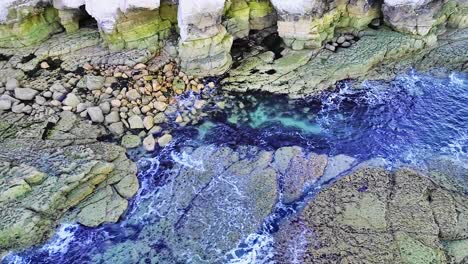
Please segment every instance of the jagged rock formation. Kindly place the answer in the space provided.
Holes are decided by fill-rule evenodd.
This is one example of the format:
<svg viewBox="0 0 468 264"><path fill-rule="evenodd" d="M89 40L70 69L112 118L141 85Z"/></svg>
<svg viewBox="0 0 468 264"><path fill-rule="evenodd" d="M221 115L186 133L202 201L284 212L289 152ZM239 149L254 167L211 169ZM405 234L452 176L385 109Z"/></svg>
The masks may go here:
<svg viewBox="0 0 468 264"><path fill-rule="evenodd" d="M359 41L349 48L332 52L327 50L313 51L308 50L284 52L282 57L275 60L275 54L270 51L265 51L247 58L236 68L231 70L228 78L223 79L222 84L223 89L243 92L249 90L260 90L274 93L287 94L294 97L310 95L326 89L340 80L348 78L373 79L391 78L395 74L411 67L423 70L427 70L437 65L462 71L466 69L468 54L466 47L467 29L452 31L439 37L440 41L436 42L435 36L428 35L424 38L415 38L411 36L386 29L380 30L367 30L362 33Z"/></svg>
<svg viewBox="0 0 468 264"><path fill-rule="evenodd" d="M352 28L357 30L361 30L367 27L372 20L380 17L380 2L375 0L371 1L362 0L352 1L289 1L273 0L272 3L278 11L279 16L278 27L278 32L285 42L285 44L295 50L300 50L306 48L317 48L321 47L324 41L333 38L336 29L341 28Z"/></svg>
<svg viewBox="0 0 468 264"><path fill-rule="evenodd" d="M48 39L53 34L61 31L57 10L51 7L40 7L32 6L18 7L18 9L8 9L4 5L8 3L2 2L0 5L0 47L13 48L28 46L39 43Z"/></svg>
<svg viewBox="0 0 468 264"><path fill-rule="evenodd" d="M165 184L155 190L156 194L149 199L141 199L136 212L125 221L131 225L140 223L142 219L149 219L135 239L111 245L106 251L96 252L95 262L110 261L131 262L135 259L148 258L157 263L173 263L184 262L188 258L195 255L204 262L213 263L224 263L223 257L241 241L260 228L264 220L273 210L281 192L285 194L284 200L290 202L299 198L307 187L319 180L323 175L334 177L350 166L336 166L344 157L333 157L335 166L327 164L328 157L311 153L309 154L299 147L286 147L273 151L265 151L252 146L246 146L235 149L208 145L193 149L185 148L182 153L173 155L175 162L174 166L166 171ZM161 245L161 250L155 251L151 245ZM158 214L157 218L145 216L148 214Z"/></svg>
<svg viewBox="0 0 468 264"><path fill-rule="evenodd" d="M301 214L287 221L276 235L277 262L288 263L295 261L304 263L465 263L468 259L468 252L465 247L468 243L468 199L465 194L452 185L442 182L433 182L423 174L407 169L401 169L395 172L389 172L379 168L364 168L341 179L336 183L320 192L305 208ZM446 178L457 177L457 175L447 175L454 171L445 171ZM463 172L466 178L466 168Z"/></svg>
<svg viewBox="0 0 468 264"><path fill-rule="evenodd" d="M105 44L114 50L127 49L146 49L152 52L160 50L171 33L179 29L180 37L178 52L182 67L187 73L195 75L216 75L224 73L230 68L232 60L230 54L233 38L246 38L252 30L273 33L276 29L276 23L279 19L277 30L286 45L294 50L322 48L326 41L334 40L341 31L357 33L371 24L379 26L382 13L386 23L395 30L420 36L435 35L442 33L445 26L461 28L468 26L468 3L464 0L428 0L424 1L400 0L373 1L357 0L331 0L325 1L307 0L282 1L276 0L207 0L203 1L173 0L113 1L109 2L89 0L30 0L26 1L10 0L0 4L0 47L15 47L28 46L43 41L61 29L60 24L70 33L76 32L80 24L80 18L85 11L95 19ZM330 46L331 51L337 49Z"/></svg>
<svg viewBox="0 0 468 264"><path fill-rule="evenodd" d="M235 38L243 38L249 36L250 30L264 30L269 29L273 31L277 21L276 13L271 3L267 0L228 0L225 4L225 19L223 20L223 24L231 35Z"/></svg>
<svg viewBox="0 0 468 264"><path fill-rule="evenodd" d="M127 208L129 199L137 192L139 185L136 175L136 165L127 158L123 148L110 144L96 142L99 136L105 135L105 131L98 127L83 123L70 112L63 112L56 122L52 116L49 120L34 120L25 116L2 114L0 118L0 205L0 256L7 250L30 246L41 242L51 235L61 217L74 207L71 219L88 226L95 226L107 222L116 222Z"/></svg>
<svg viewBox="0 0 468 264"><path fill-rule="evenodd" d="M179 1L178 18L178 25L180 29L179 55L182 67L190 73L198 75L216 75L224 72L230 67L232 60L230 54L233 38L221 23L221 18L224 8L224 0L219 0L208 2L197 2L186 0Z"/></svg>

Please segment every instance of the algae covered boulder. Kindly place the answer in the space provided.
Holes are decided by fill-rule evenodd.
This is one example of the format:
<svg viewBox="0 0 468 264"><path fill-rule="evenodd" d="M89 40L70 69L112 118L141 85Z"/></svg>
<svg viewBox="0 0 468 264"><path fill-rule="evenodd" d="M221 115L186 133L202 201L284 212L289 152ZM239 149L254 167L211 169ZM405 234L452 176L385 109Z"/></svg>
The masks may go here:
<svg viewBox="0 0 468 264"><path fill-rule="evenodd" d="M251 30L264 30L275 27L277 18L276 12L270 2L267 0L257 1L259 0L228 0L225 5L225 14L223 20L223 24L231 35L235 38L243 38L248 36Z"/></svg>

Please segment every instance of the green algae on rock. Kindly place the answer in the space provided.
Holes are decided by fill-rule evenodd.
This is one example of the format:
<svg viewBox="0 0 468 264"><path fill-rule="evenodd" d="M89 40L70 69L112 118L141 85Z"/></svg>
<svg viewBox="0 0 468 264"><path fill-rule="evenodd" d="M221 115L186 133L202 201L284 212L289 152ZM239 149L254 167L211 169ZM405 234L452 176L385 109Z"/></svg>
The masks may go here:
<svg viewBox="0 0 468 264"><path fill-rule="evenodd" d="M269 0L264 0L260 1L256 0L230 0L225 2L225 13L223 23L227 30L235 39L240 38L248 37L251 30L257 30L255 31L264 30L276 26L276 12L271 4Z"/></svg>
<svg viewBox="0 0 468 264"><path fill-rule="evenodd" d="M248 0L247 2L249 6L250 10L249 21L251 30L262 30L277 26L277 14L273 6L269 0Z"/></svg>
<svg viewBox="0 0 468 264"><path fill-rule="evenodd" d="M273 61L265 61L258 55L246 59L238 68L232 69L229 73L229 77L222 80L223 89L235 91L260 90L294 96L313 94L326 89L337 82L344 79L361 77L378 65L410 56L425 48L428 44L434 42L433 38L419 39L390 30L382 29L377 31L371 30L364 31L361 35L361 39L348 49L342 49L335 53L327 50L305 51L289 51L283 54L283 57Z"/></svg>
<svg viewBox="0 0 468 264"><path fill-rule="evenodd" d="M110 49L138 49L149 48L153 51L158 51L163 45L163 41L169 37L172 26L173 28L174 14L172 8L168 6L162 9L150 10L132 10L125 13L120 13L115 24L113 32L109 33L105 32L101 32L104 40ZM163 15L161 12L170 12Z"/></svg>
<svg viewBox="0 0 468 264"><path fill-rule="evenodd" d="M137 192L139 184L136 175L136 165L127 158L123 148L107 143L96 143L96 138L105 133L98 128L84 125L70 113L64 112L54 126L50 128L46 122L23 117L1 114L0 146L2 150L0 168L0 252L34 245L41 242L49 237L60 220L72 207L76 208L68 221L77 221L85 225L94 226L107 222L116 222L127 208L129 199Z"/></svg>
<svg viewBox="0 0 468 264"><path fill-rule="evenodd" d="M21 10L12 10L9 15L10 20L4 24L0 24L0 47L9 48L15 48L27 46L42 42L48 39L51 35L61 31L62 30L58 21L59 19L57 10L51 7L43 8L28 7Z"/></svg>
<svg viewBox="0 0 468 264"><path fill-rule="evenodd" d="M337 29L344 28L351 28L358 31L365 29L372 20L380 17L380 5L374 1L352 1L352 4L348 1L336 1L337 3L330 4L325 2L320 4L320 8L315 6L310 10L306 10L306 14L296 14L280 9L279 14L278 31L287 46L295 50L307 48L314 49L319 48L323 45L324 41L332 39Z"/></svg>
<svg viewBox="0 0 468 264"><path fill-rule="evenodd" d="M250 17L250 8L245 0L234 0L230 1L227 1L226 4L225 18L223 24L227 30L235 39L247 37L249 35L250 27L249 19Z"/></svg>
<svg viewBox="0 0 468 264"><path fill-rule="evenodd" d="M466 254L459 252L460 247L468 237L466 226L468 208L462 205L468 203L468 198L462 193L447 190L437 185L420 173L407 169L400 169L394 173L381 168L373 168L365 167L343 178L329 187L323 190L308 204L300 215L287 221L276 235L277 262L287 263L294 259L302 263L358 262L375 263L461 263ZM460 212L459 218L455 219L445 212ZM451 237L444 235L444 230L453 230ZM464 224L465 228L453 228Z"/></svg>

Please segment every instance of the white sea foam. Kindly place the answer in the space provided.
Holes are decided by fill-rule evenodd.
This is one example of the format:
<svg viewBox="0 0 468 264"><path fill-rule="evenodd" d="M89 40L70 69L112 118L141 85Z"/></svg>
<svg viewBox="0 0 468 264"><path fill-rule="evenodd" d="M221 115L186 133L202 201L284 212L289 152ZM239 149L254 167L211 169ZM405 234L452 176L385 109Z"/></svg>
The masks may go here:
<svg viewBox="0 0 468 264"><path fill-rule="evenodd" d="M75 232L78 230L79 225L75 224L62 224L58 229L52 240L47 243L42 249L48 251L49 255L62 254L68 251L69 246L72 241L73 241Z"/></svg>
<svg viewBox="0 0 468 264"><path fill-rule="evenodd" d="M452 84L459 85L465 85L465 79L464 81L463 76L458 75L460 74L455 73L451 73L449 77Z"/></svg>
<svg viewBox="0 0 468 264"><path fill-rule="evenodd" d="M203 160L193 158L191 155L184 152L181 153L171 152L171 156L174 161L175 162L185 167L187 167L201 171L205 170L203 162Z"/></svg>
<svg viewBox="0 0 468 264"><path fill-rule="evenodd" d="M250 235L240 244L243 245L232 250L225 256L228 260L227 263L232 264L253 264L251 263L261 264L274 263L272 259L274 255L273 246L274 241L273 237L269 234L259 234L255 233ZM239 251L243 251L243 254L235 254Z"/></svg>

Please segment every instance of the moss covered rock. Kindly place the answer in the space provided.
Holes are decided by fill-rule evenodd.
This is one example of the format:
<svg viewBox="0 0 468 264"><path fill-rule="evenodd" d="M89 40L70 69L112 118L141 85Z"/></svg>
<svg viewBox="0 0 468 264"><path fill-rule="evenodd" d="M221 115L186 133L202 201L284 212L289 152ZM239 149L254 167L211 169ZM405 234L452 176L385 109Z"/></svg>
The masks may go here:
<svg viewBox="0 0 468 264"><path fill-rule="evenodd" d="M24 118L15 119L8 115L2 115L0 120L7 125L0 125L0 134L5 136L0 139L2 160L0 166L0 255L9 250L31 246L41 242L49 237L62 217L72 208L76 208L68 219L90 226L94 226L107 222L116 222L127 208L129 199L137 192L139 184L136 175L136 165L127 158L123 148L105 143L96 143L96 139L101 133L100 129L88 127L68 114L63 114L55 125L50 128L43 121Z"/></svg>
<svg viewBox="0 0 468 264"><path fill-rule="evenodd" d="M79 12L76 10L64 9L66 10L58 10L58 15L60 20L60 24L64 27L67 33L73 33L79 30L79 18L80 20Z"/></svg>
<svg viewBox="0 0 468 264"><path fill-rule="evenodd" d="M374 19L380 17L380 4L376 1L365 1L360 0L356 1L336 1L332 3L327 2L304 4L302 13L297 13L298 10L293 10L283 9L283 5L276 2L280 18L278 22L278 31L287 46L297 50L308 48L317 48L321 47L324 41L333 38L336 30L342 28L351 28L355 30L363 30Z"/></svg>
<svg viewBox="0 0 468 264"><path fill-rule="evenodd" d="M232 59L230 54L230 50L233 42L233 36L229 34L225 28L221 24L218 28L219 32L215 35L211 37L198 39L189 41L184 41L179 43L179 56L181 59L181 67L189 74L201 76L218 75L227 71L230 67L232 63Z"/></svg>
<svg viewBox="0 0 468 264"><path fill-rule="evenodd" d="M139 49L148 48L155 51L161 48L165 39L169 36L171 29L173 25L171 21L174 21L174 15L173 10L168 6L163 7L165 8L153 10L132 10L125 13L120 13L118 17L113 31L109 33L105 32L101 32L104 40L111 49Z"/></svg>
<svg viewBox="0 0 468 264"><path fill-rule="evenodd" d="M442 263L463 263L467 255L461 248L467 243L463 240L468 236L468 229L457 229L451 237L445 237L442 232L468 220L468 207L461 205L468 202L468 198L462 193L446 190L420 173L407 169L401 169L393 173L382 168L365 167L341 179L331 186L323 190L307 205L302 213L286 222L275 236L276 258L279 263L289 263L294 260L300 263ZM455 207L459 215L457 219L445 214L442 204L446 207ZM436 193L443 192L443 196Z"/></svg>
<svg viewBox="0 0 468 264"><path fill-rule="evenodd" d="M250 9L249 20L251 30L263 30L272 27L276 26L277 20L277 15L275 10L273 6L269 0L247 0L248 5Z"/></svg>
<svg viewBox="0 0 468 264"><path fill-rule="evenodd" d="M51 7L42 8L29 7L25 10L21 10L11 9L8 20L4 24L0 24L0 47L7 48L14 48L27 46L42 42L48 38L53 34L62 30L59 21L57 10Z"/></svg>
<svg viewBox="0 0 468 264"><path fill-rule="evenodd" d="M245 0L231 0L226 2L225 20L224 18L223 23L229 33L235 38L243 38L249 36L250 26L249 20L250 18L250 10L249 6Z"/></svg>

